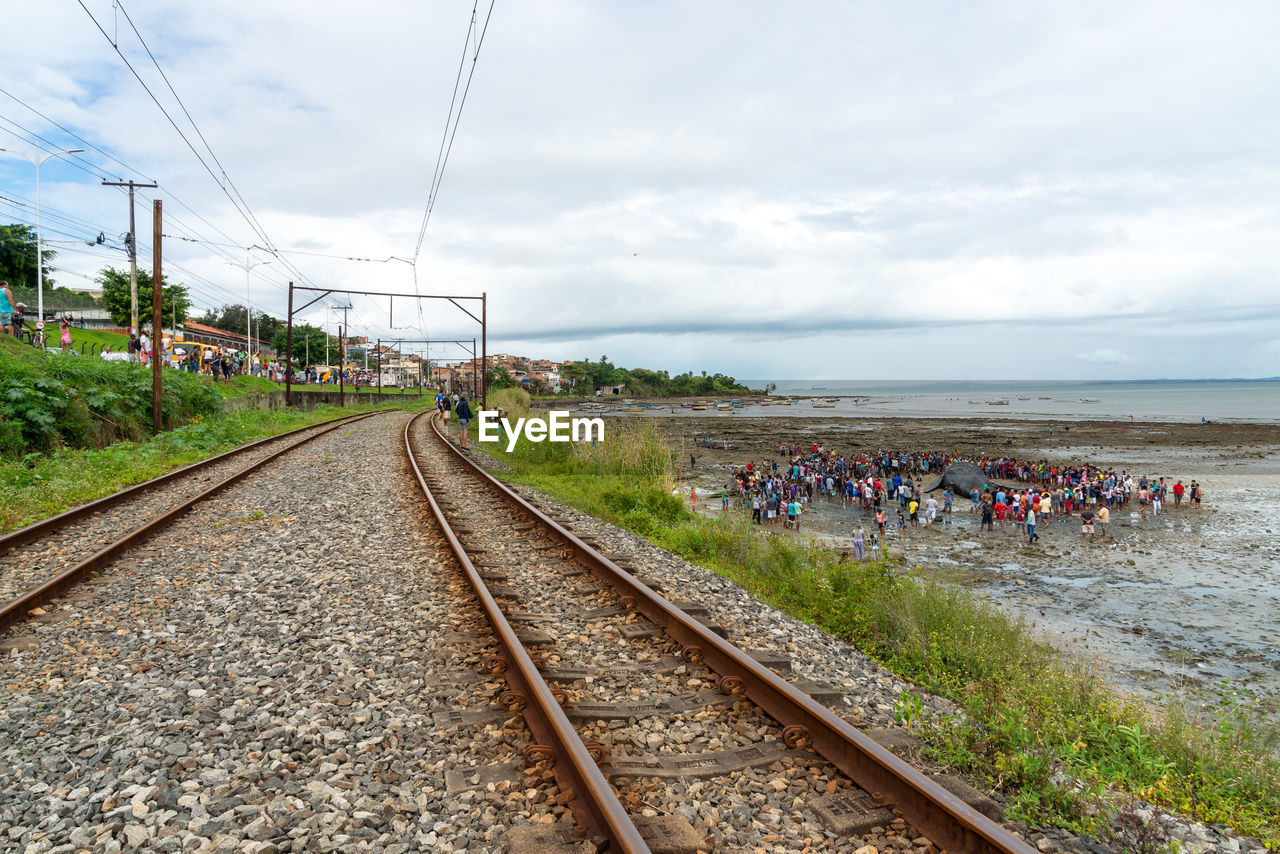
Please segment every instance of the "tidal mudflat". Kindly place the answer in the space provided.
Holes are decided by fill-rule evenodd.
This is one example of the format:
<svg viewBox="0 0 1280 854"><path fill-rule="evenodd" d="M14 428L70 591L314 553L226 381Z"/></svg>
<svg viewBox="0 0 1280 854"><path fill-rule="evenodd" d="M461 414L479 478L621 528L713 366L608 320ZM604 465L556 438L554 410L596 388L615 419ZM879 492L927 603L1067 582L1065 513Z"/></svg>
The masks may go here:
<svg viewBox="0 0 1280 854"><path fill-rule="evenodd" d="M1200 481L1206 492L1203 510L1169 507L1163 516L1140 518L1134 503L1114 516L1109 540L1083 543L1078 518L1055 519L1033 547L1012 523L988 533L978 533L978 516L967 513L968 503L958 500L950 521L889 536L889 546L922 571L944 575L1014 614L1023 615L1067 653L1098 662L1118 685L1156 699L1173 697L1212 703L1219 689L1252 693L1273 714L1280 714L1280 654L1276 614L1280 613L1280 517L1280 427L1269 425L1220 425L1102 422L1077 423L950 419L782 419L682 419L668 422L698 460L692 472L684 460L685 482L717 492L732 464L778 458L779 443L796 441L832 448L838 453L892 449L1004 455L1064 463L1083 461L1133 473ZM840 546L856 524L870 527L870 518L857 508L819 497L802 521L804 530ZM705 501L703 512L719 513L719 501ZM712 439L713 449L696 445L703 438Z"/></svg>

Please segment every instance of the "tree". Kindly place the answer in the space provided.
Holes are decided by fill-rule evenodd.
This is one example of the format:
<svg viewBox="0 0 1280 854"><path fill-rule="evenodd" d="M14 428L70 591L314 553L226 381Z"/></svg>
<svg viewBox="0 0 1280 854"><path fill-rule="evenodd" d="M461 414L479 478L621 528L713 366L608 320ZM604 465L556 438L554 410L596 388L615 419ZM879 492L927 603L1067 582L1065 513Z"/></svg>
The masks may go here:
<svg viewBox="0 0 1280 854"><path fill-rule="evenodd" d="M313 364L324 364L326 353L326 341L328 341L330 354L336 354L338 350L336 339L331 338L324 330L308 324L293 326L293 350L292 354L294 362L304 368ZM277 353L284 354L286 347L287 330L282 329L275 332L271 340L272 349Z"/></svg>
<svg viewBox="0 0 1280 854"><path fill-rule="evenodd" d="M0 280L8 281L17 299L24 301L35 294L38 283L38 273L36 261L36 236L34 227L20 224L0 226ZM44 280L47 289L55 286L54 280L49 274L49 265L56 256L56 251L47 248L43 253L46 274Z"/></svg>
<svg viewBox="0 0 1280 854"><path fill-rule="evenodd" d="M246 334L246 309L244 305L238 303L229 305L225 304L218 309L207 310L202 316L196 318L196 322L230 332L238 333L242 335Z"/></svg>
<svg viewBox="0 0 1280 854"><path fill-rule="evenodd" d="M97 280L103 291L101 302L115 323L122 326L128 325L131 319L130 280L129 272L106 267L98 275ZM162 275L161 287L162 293L162 320L164 324L182 323L187 319L191 304L189 293L185 285L167 284L167 277ZM153 280L150 272L139 268L137 275L138 282L139 324L146 325L152 317Z"/></svg>
<svg viewBox="0 0 1280 854"><path fill-rule="evenodd" d="M562 383L566 389L572 389L580 393L590 394L594 389L587 388L590 378L583 361L579 360L562 365L561 372Z"/></svg>
<svg viewBox="0 0 1280 854"><path fill-rule="evenodd" d="M490 367L486 375L486 388L492 390L504 388L514 387L517 383L505 367L497 366L495 367Z"/></svg>
<svg viewBox="0 0 1280 854"><path fill-rule="evenodd" d="M202 316L196 318L196 322L223 330L240 334L246 334L246 307L242 304L224 304L218 309L207 310ZM285 322L255 309L253 313L254 333L255 340L273 341L278 333L285 329Z"/></svg>

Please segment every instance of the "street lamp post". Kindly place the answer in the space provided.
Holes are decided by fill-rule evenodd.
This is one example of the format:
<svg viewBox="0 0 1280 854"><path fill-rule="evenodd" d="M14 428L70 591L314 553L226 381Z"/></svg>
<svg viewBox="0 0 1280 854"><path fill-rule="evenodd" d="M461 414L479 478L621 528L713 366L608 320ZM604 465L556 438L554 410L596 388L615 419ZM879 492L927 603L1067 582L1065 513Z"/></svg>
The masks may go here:
<svg viewBox="0 0 1280 854"><path fill-rule="evenodd" d="M37 307L39 320L44 321L43 300L43 265L42 250L39 171L41 164L52 157L68 154L80 153L85 150L77 148L53 151L41 156L42 150L37 142L35 155L0 147L0 150L26 157L35 165L35 187L37 243L37 264L38 274Z"/></svg>
<svg viewBox="0 0 1280 854"><path fill-rule="evenodd" d="M227 261L231 265L244 267L246 275L246 338L248 349L246 360L251 369L254 351L250 286L250 270L257 266L268 265L272 261L259 261L250 263L249 249L246 249L246 261L242 264L235 262Z"/></svg>

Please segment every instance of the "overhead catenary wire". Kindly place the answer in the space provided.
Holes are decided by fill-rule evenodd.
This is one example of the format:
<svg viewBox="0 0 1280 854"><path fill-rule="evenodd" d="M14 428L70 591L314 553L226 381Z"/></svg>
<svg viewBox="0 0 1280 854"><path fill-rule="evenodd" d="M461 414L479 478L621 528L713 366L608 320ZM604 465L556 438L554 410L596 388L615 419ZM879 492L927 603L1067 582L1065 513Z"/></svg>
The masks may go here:
<svg viewBox="0 0 1280 854"><path fill-rule="evenodd" d="M388 263L393 260L415 265L447 167L478 60L495 5L491 0L483 25L479 27L478 0L473 6L447 119L433 174L429 202L424 212L415 258L411 260L395 256L383 258L309 251L280 249L274 242L218 158L191 112L158 62L157 55L120 1L115 4L125 17L129 26L181 111L181 115L162 102L160 89L143 76L142 63L133 63L117 39L112 38L83 0L78 3L184 142L267 251L282 262L256 279L284 292L285 268L293 273L287 279L310 283L310 278L284 255L326 257L365 263ZM214 254L231 261L228 250L240 251L242 244L162 186L156 194L171 199L199 222L231 242L222 246L216 245L221 241L203 239L204 228L183 222L166 211L165 222L172 225L172 231L188 234L182 241L203 243ZM113 164L140 175L144 174L107 150L61 124L8 90L0 89L7 98L78 140ZM100 166L78 157L72 166L96 177L113 177ZM15 122L14 127L52 147L53 143ZM114 234L114 230L98 226L88 237L101 233ZM463 69L469 54L471 67L463 86ZM418 302L419 329L424 322ZM75 226L70 219L63 224Z"/></svg>
<svg viewBox="0 0 1280 854"><path fill-rule="evenodd" d="M472 45L472 39L476 28L478 0L475 1L455 82L441 143L438 150L426 207L423 216L413 257L415 261L419 258L429 223L437 198L471 84L480 52L496 0L492 0L471 57L471 67L459 101L458 88L468 52ZM453 109L457 101L456 116Z"/></svg>
<svg viewBox="0 0 1280 854"><path fill-rule="evenodd" d="M83 163L89 163L82 158L74 157L67 161L69 165L92 176L92 177L106 180L115 177L93 166L93 164L81 165ZM4 116L0 116L0 120L12 125L24 133L29 137L38 141L50 148L56 148L58 143L43 136L15 121ZM219 229L203 217L198 214L164 186L159 187L163 190L168 197L200 219L204 223L214 229L220 234L229 240L233 239L228 235ZM30 139L26 138L22 135L0 125L0 131L3 131L26 143L30 143ZM55 210L46 205L41 206L42 215L56 218L58 215ZM108 233L114 233L114 229L90 224L89 226L93 232ZM267 283L277 288L279 291L284 292L285 288L283 274L280 274L282 277L281 281L272 281L268 279ZM104 151L97 146L94 146L82 137L72 132L68 131L73 136L86 144L91 145L95 150ZM166 211L165 218L180 223L171 213ZM146 202L155 201L143 193L137 193ZM134 172L138 171L124 164L113 156L112 159ZM229 254L219 252L218 254L227 259L234 260ZM14 98L38 114L45 117L40 113L19 100ZM121 194L127 194L127 191L122 188L116 188ZM61 214L65 218L69 218L72 216L67 214ZM219 245L210 241L208 245ZM24 200L30 205L30 200ZM82 162L77 164L77 160ZM238 246L240 244L232 244Z"/></svg>
<svg viewBox="0 0 1280 854"><path fill-rule="evenodd" d="M61 246L57 251L68 252L106 259L114 259L113 255L89 251L83 246L86 234L92 235L112 233L99 225L42 205L42 216L45 220L44 231L69 239L69 245ZM200 282L206 287L218 290L222 299L229 298L234 305L241 298L229 289L195 273L171 258L166 265L172 269ZM20 197L14 200L0 195L0 201L26 208L32 207ZM138 253L145 258L149 253L151 247L144 241L139 241ZM33 220L18 215L14 217L20 225L34 226ZM61 241L45 240L46 243L58 243ZM91 281L97 281L91 277L83 276Z"/></svg>
<svg viewBox="0 0 1280 854"><path fill-rule="evenodd" d="M8 97L38 116L69 135L84 145L116 163L127 171L146 177L142 172L118 159L116 156L105 150L49 117L26 102L11 93L0 86L0 93ZM147 178L150 183L157 183L154 178ZM76 157L77 161L85 159Z"/></svg>
<svg viewBox="0 0 1280 854"><path fill-rule="evenodd" d="M459 101L458 92L468 53L471 49L476 29L479 0L475 0L471 14L444 128L421 225L419 231L411 265L415 294L421 294L418 276L417 265L451 151L474 74L479 55L496 0L491 0L482 30L474 43L474 50L471 55L471 67ZM420 325L425 323L422 313L422 302L418 299L416 308ZM454 110L455 102L457 106L456 116Z"/></svg>
<svg viewBox="0 0 1280 854"><path fill-rule="evenodd" d="M60 221L68 227L85 228L90 236L100 233L115 233L113 229L96 224L70 214L67 214L47 205L41 205L42 218L50 219L56 223ZM50 148L56 148L59 144L43 136L13 120L0 115L1 120L14 126L30 137L44 144ZM114 177L89 164L89 168L76 162L69 162L70 165L96 178L107 179ZM167 194L180 205L190 211L211 227L218 229L205 219L197 214L183 202L175 196L168 194L166 189ZM16 199L0 199L25 207L30 207L34 204L28 199L24 199L20 196ZM52 233L70 237L78 237L82 236L62 231L53 226L46 226L46 230ZM0 125L0 130L5 132L25 142L30 142L21 135ZM268 283L284 293L285 287L284 282L264 279ZM238 297L222 288L218 288L223 292L222 299L230 297L233 303L237 301ZM231 260L235 260L230 254L218 252L218 254ZM140 253L145 254L149 247L140 245L139 249ZM21 221L21 224L34 225L31 221ZM154 201L140 193L145 201ZM79 274L91 281L96 281L96 279ZM166 219L177 219L166 213ZM117 188L122 194L128 192L120 188ZM84 141L82 137L72 133L78 139ZM214 285L209 280L203 279L207 284ZM98 146L92 146L97 150L102 151ZM197 275L186 270L191 276ZM77 157L75 160L87 161ZM219 230L224 236L230 237ZM175 270L181 269L174 265ZM111 257L109 256L93 256L97 257ZM83 252L79 254L93 254Z"/></svg>
<svg viewBox="0 0 1280 854"><path fill-rule="evenodd" d="M389 256L385 258L370 258L302 250L277 249L276 251L285 254L299 254L355 262L388 263L392 261L399 261L403 263L410 263L409 259L402 258L398 256ZM170 238L195 243L243 250L248 248L235 243L219 243L197 238L169 235L161 235L167 239Z"/></svg>
<svg viewBox="0 0 1280 854"><path fill-rule="evenodd" d="M180 137L240 215L269 252L275 253L274 245L269 236L249 207L240 192L213 153L203 135L176 93L140 33L130 19L130 25L181 107L195 131L209 151L210 156L222 174L221 179L146 82L138 71L82 0L76 0L81 7L147 93ZM302 281L309 282L309 278L286 258L280 258L281 262ZM117 6L123 11L122 0L116 0Z"/></svg>

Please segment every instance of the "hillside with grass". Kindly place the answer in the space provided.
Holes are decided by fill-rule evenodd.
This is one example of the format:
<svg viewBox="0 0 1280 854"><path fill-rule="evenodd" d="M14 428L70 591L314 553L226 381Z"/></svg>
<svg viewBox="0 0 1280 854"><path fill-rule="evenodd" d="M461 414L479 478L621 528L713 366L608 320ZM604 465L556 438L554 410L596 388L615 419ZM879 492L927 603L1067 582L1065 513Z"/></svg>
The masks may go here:
<svg viewBox="0 0 1280 854"><path fill-rule="evenodd" d="M7 336L0 336L0 457L12 457L64 447L78 448L103 447L119 440L139 440L152 429L152 371L137 364L109 361L92 357L42 352ZM166 429L220 412L223 396L207 379L177 372L165 372L161 427Z"/></svg>

